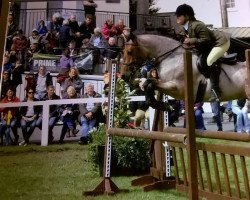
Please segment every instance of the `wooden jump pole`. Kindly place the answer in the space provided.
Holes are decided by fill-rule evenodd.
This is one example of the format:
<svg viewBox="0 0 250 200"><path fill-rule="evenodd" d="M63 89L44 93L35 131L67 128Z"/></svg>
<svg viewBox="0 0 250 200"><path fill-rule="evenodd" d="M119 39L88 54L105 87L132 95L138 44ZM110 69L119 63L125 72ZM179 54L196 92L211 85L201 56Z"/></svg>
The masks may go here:
<svg viewBox="0 0 250 200"><path fill-rule="evenodd" d="M218 131L204 130L200 130L196 129L195 132L196 137L206 138L217 139L229 140L236 141L249 142L250 140L250 134L246 133L241 133L241 134L234 132L226 131ZM169 133L182 134L186 134L186 128L185 128L168 127L164 129L164 132Z"/></svg>
<svg viewBox="0 0 250 200"><path fill-rule="evenodd" d="M140 138L142 138L154 140L158 140L172 142L184 143L186 138L186 135L182 134L170 133L167 134L163 132L155 131L150 131L131 129L114 128L110 128L109 130L108 128L108 134L118 136Z"/></svg>
<svg viewBox="0 0 250 200"><path fill-rule="evenodd" d="M245 52L246 61L247 73L247 77L245 81L245 89L246 95L248 98L249 100L250 98L250 49L247 49Z"/></svg>
<svg viewBox="0 0 250 200"><path fill-rule="evenodd" d="M197 165L196 149L195 128L194 107L193 82L193 78L192 61L192 53L188 51L186 51L184 55L184 65L185 93L185 103L186 119L187 141L188 163L188 177L189 181L188 185L189 189L189 199L192 200L198 200L198 186Z"/></svg>

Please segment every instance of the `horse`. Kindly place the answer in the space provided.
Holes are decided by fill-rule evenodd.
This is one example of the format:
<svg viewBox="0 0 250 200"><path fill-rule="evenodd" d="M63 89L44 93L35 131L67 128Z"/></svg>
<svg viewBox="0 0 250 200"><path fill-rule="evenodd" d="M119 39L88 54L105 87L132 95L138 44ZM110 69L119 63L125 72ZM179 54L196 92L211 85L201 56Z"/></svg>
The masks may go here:
<svg viewBox="0 0 250 200"><path fill-rule="evenodd" d="M168 37L155 35L146 34L144 35L137 35L137 45L132 40L128 41L124 49L123 60L123 64L121 68L121 73L127 72L129 69L138 68L146 60L156 59L156 63L160 80L154 85L155 89L167 95L169 95L176 99L184 99L184 62L183 53L187 50L180 41ZM242 98L247 98L245 91L245 81L247 77L247 71L246 62L237 62L235 65L220 63L221 70L219 84L221 91L220 101L224 101ZM207 102L211 93L211 83L209 78L208 78L198 70L197 64L198 54L193 52L192 57L193 81L194 101L198 98L200 91L199 84L205 82L203 92L204 94L200 101Z"/></svg>

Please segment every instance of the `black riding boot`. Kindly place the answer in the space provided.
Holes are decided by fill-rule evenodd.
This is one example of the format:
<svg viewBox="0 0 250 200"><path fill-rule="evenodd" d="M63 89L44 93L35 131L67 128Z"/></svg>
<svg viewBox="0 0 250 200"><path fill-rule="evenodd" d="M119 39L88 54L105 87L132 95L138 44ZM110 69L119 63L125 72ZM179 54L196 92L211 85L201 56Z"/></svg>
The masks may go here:
<svg viewBox="0 0 250 200"><path fill-rule="evenodd" d="M219 101L220 94L221 92L219 86L219 81L220 73L221 69L220 68L217 64L213 64L211 67L210 75L211 89L211 95L209 99L210 102L217 101Z"/></svg>

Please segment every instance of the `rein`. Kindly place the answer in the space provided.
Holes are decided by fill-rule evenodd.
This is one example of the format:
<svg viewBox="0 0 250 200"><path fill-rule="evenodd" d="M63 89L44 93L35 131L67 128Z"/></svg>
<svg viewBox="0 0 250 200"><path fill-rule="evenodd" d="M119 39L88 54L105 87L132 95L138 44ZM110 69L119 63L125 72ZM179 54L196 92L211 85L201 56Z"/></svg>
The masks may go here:
<svg viewBox="0 0 250 200"><path fill-rule="evenodd" d="M182 46L183 46L183 44L179 44L179 45L172 49L166 52L155 58L152 58L151 61L155 61L164 56L167 56L171 54L177 49ZM123 63L123 65L127 65L128 66L134 64L135 64L139 61L138 60L134 60L136 61L133 61L129 63Z"/></svg>

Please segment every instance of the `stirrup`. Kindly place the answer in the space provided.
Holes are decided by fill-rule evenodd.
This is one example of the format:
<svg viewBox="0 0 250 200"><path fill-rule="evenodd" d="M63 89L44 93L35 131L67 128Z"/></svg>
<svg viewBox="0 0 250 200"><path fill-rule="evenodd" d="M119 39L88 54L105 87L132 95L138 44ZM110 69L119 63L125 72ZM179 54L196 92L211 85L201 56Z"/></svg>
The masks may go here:
<svg viewBox="0 0 250 200"><path fill-rule="evenodd" d="M216 101L220 101L218 96L214 89L211 89L211 96L208 101L212 102Z"/></svg>

